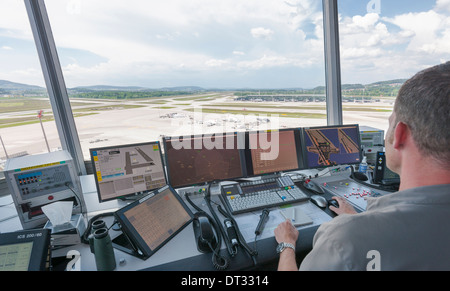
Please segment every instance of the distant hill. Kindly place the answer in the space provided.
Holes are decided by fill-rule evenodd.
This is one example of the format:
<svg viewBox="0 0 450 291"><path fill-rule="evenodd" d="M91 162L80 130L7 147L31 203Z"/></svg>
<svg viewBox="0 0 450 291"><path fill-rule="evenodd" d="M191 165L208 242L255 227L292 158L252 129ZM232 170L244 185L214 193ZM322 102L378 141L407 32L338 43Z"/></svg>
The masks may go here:
<svg viewBox="0 0 450 291"><path fill-rule="evenodd" d="M162 88L159 90L166 91L183 91L192 92L205 91L206 89L196 86L180 86L176 87L168 87Z"/></svg>
<svg viewBox="0 0 450 291"><path fill-rule="evenodd" d="M393 85L400 85L404 84L407 80L408 79L397 79L393 80L387 81L382 81L374 83L367 85L368 86L375 86L388 85L392 86Z"/></svg>
<svg viewBox="0 0 450 291"><path fill-rule="evenodd" d="M188 95L200 92L213 91L220 91L225 89L206 89L196 86L188 86L166 87L155 89L136 86L121 86L99 85L93 86L81 86L68 89L69 96L73 97L88 98L106 98L121 99L144 98L177 95ZM407 79L394 79L396 80L382 81L364 85L362 84L342 84L342 88L343 94L350 94L353 96L396 96L401 86ZM34 94L38 95L47 94L46 88L38 86L12 82L4 80L0 80L0 94L10 94L28 96ZM285 89L266 89L262 90L258 89L226 89L228 91L243 92L236 94L245 96L250 92L257 92L261 94L274 94L278 93L283 94L325 94L325 86L320 86L310 89L293 88Z"/></svg>
<svg viewBox="0 0 450 291"><path fill-rule="evenodd" d="M141 91L149 89L147 88L135 86L119 86L99 85L95 85L93 86L81 86L67 89L73 91L85 92L92 91Z"/></svg>
<svg viewBox="0 0 450 291"><path fill-rule="evenodd" d="M204 91L205 89L200 87L194 86L188 86L168 87L153 89L144 87L132 86L119 86L99 85L95 85L93 86L81 86L68 89L68 90L81 92L82 91L86 92L87 91Z"/></svg>
<svg viewBox="0 0 450 291"><path fill-rule="evenodd" d="M45 88L38 86L25 84L12 82L4 80L0 80L0 89L2 89L5 91L20 91L39 90L45 90Z"/></svg>

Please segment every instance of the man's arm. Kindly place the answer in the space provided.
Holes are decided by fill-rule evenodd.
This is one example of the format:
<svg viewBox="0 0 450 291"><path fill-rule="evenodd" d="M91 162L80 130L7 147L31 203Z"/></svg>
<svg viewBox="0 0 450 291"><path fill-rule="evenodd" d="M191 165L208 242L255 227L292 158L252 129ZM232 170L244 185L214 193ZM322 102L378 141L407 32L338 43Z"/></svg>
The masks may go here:
<svg viewBox="0 0 450 291"><path fill-rule="evenodd" d="M298 237L299 233L297 229L293 226L290 220L286 220L286 221L280 224L275 230L275 238L278 243L284 242L293 244L295 247ZM280 258L278 268L279 271L297 271L298 269L295 251L289 248L287 248L280 254ZM339 204L339 208L333 207L335 206L330 206L330 210L334 211L337 215L348 214L357 214L357 213L351 204L347 200L337 196L332 198L337 200Z"/></svg>
<svg viewBox="0 0 450 291"><path fill-rule="evenodd" d="M291 244L295 246L299 235L298 231L292 224L290 220L286 220L286 221L282 223L274 230L276 241L279 243L283 242ZM298 271L298 267L296 261L296 255L294 250L290 248L286 248L280 255L280 258L278 267L278 271Z"/></svg>

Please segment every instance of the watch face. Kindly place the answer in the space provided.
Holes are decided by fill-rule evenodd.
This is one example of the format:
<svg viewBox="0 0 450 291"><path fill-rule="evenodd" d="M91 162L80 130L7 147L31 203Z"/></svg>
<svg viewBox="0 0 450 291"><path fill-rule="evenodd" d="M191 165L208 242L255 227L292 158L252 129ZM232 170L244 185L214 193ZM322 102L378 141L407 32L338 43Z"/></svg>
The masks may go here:
<svg viewBox="0 0 450 291"><path fill-rule="evenodd" d="M295 252L295 248L292 244L288 243L285 243L283 242L279 244L276 249L277 253L281 253L284 249L288 247L293 249Z"/></svg>
<svg viewBox="0 0 450 291"><path fill-rule="evenodd" d="M279 243L276 249L277 253L279 253L283 250L284 246L284 243L280 243L280 245Z"/></svg>

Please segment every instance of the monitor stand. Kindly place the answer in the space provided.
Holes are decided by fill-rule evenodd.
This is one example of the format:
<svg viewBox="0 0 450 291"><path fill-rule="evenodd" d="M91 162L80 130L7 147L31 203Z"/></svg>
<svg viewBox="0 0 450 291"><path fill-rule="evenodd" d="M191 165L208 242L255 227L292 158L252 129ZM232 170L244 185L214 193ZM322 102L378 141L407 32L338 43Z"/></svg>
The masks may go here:
<svg viewBox="0 0 450 291"><path fill-rule="evenodd" d="M122 234L119 235L113 239L112 240L112 246L117 249L140 259L144 260L148 257L145 257L142 253L131 241L122 230Z"/></svg>
<svg viewBox="0 0 450 291"><path fill-rule="evenodd" d="M129 201L133 202L134 201L139 200L144 197L151 193L153 191L147 191L143 192L135 193L136 194L132 195L125 197L121 197L117 199L120 199L122 201Z"/></svg>
<svg viewBox="0 0 450 291"><path fill-rule="evenodd" d="M185 194L192 195L202 195L207 192L208 186L206 183L205 185L193 186L182 188L177 189L177 193L181 196L184 196Z"/></svg>
<svg viewBox="0 0 450 291"><path fill-rule="evenodd" d="M282 176L282 172L276 172L274 173L260 176L260 179L263 180L270 179L275 178L273 179L280 178Z"/></svg>

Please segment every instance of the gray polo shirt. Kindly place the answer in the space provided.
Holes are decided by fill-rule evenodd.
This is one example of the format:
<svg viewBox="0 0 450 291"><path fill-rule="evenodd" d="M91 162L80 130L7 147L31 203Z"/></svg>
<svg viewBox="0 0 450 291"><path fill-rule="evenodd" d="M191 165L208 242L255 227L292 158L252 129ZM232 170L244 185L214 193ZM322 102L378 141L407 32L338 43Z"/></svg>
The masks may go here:
<svg viewBox="0 0 450 291"><path fill-rule="evenodd" d="M383 271L392 270L450 270L450 184L420 187L399 192L376 198L369 198L366 212L354 215L341 215L322 225L318 230L313 241L313 249L301 263L300 270L371 270L375 269Z"/></svg>

